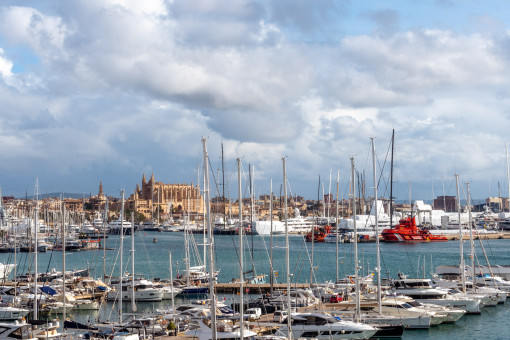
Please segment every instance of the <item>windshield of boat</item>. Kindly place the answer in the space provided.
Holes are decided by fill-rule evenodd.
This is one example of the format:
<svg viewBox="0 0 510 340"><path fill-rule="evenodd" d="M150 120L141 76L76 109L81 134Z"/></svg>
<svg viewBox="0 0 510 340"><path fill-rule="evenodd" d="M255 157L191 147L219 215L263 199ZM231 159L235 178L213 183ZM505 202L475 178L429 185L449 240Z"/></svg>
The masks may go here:
<svg viewBox="0 0 510 340"><path fill-rule="evenodd" d="M324 325L330 323L335 323L339 321L333 317L329 316L307 315L298 315L292 317L292 324L295 325Z"/></svg>

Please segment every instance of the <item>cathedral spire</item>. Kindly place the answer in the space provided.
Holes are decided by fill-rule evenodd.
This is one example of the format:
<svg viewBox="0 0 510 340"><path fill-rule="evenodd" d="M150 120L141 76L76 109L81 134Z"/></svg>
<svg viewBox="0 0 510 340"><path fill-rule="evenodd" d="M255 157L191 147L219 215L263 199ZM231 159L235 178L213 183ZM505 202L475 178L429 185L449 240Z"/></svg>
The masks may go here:
<svg viewBox="0 0 510 340"><path fill-rule="evenodd" d="M147 184L145 173L143 173L142 183L142 187Z"/></svg>
<svg viewBox="0 0 510 340"><path fill-rule="evenodd" d="M102 181L100 181L99 190L98 197L100 197L104 196L103 189Z"/></svg>

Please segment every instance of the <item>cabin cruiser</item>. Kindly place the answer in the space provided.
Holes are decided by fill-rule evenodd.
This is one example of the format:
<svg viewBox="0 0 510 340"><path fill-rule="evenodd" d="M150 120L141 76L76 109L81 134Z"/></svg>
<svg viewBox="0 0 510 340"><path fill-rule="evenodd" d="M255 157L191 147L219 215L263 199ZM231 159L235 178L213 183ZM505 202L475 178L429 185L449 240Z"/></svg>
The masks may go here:
<svg viewBox="0 0 510 340"><path fill-rule="evenodd" d="M441 288L437 288L430 279L408 279L403 275L399 273L399 279L393 280L393 286L392 291L397 294L405 295L419 302L436 304L444 306L448 306L457 309L462 309L471 314L477 314L481 313L481 300L475 297L471 298L466 296L453 296L448 289Z"/></svg>
<svg viewBox="0 0 510 340"><path fill-rule="evenodd" d="M210 278L209 272L205 272L205 266L201 265L199 266L195 266L189 267L189 271L185 271L182 275L178 276L179 281L188 281L188 277L189 278L189 282L193 284L197 284L208 283ZM214 281L216 281L219 274L219 271L215 271L213 277L214 277Z"/></svg>
<svg viewBox="0 0 510 340"><path fill-rule="evenodd" d="M173 298L177 295L181 293L182 290L179 288L174 286L173 288L171 285L164 285L160 283L154 285L154 288L158 288L163 290L163 294L162 299L165 300L169 300Z"/></svg>
<svg viewBox="0 0 510 340"><path fill-rule="evenodd" d="M81 228L80 229L80 233L85 235L86 236L93 236L97 234L98 232L98 230L88 221L86 219L83 223Z"/></svg>
<svg viewBox="0 0 510 340"><path fill-rule="evenodd" d="M315 312L317 313L291 313L291 329L289 333L287 319L283 320L278 331L287 336L292 333L292 338L298 339L301 338L326 339L368 339L376 333L377 329L369 325L348 321L344 321L338 317L334 317L328 314Z"/></svg>
<svg viewBox="0 0 510 340"><path fill-rule="evenodd" d="M32 329L32 325L24 322L22 323L14 322L16 323L0 323L0 340L24 339L25 340L37 340L33 333Z"/></svg>
<svg viewBox="0 0 510 340"><path fill-rule="evenodd" d="M103 220L100 215L101 214L97 214L93 221L92 220L92 224L95 228L99 228L103 226Z"/></svg>
<svg viewBox="0 0 510 340"><path fill-rule="evenodd" d="M17 320L21 319L27 315L30 311L27 309L20 308L14 307L7 305L3 304L5 305L0 305L0 320L4 321L11 320Z"/></svg>
<svg viewBox="0 0 510 340"><path fill-rule="evenodd" d="M134 287L135 301L142 301L151 302L162 301L164 292L162 288L156 288L152 282L148 280L144 279L136 279L134 283ZM130 301L132 292L132 283L130 279L124 279L122 286L122 299L125 301ZM118 299L118 294L117 290L113 290L107 293L107 300L112 301ZM116 283L112 282L112 285L117 285L118 290L118 282Z"/></svg>
<svg viewBox="0 0 510 340"><path fill-rule="evenodd" d="M131 233L131 223L126 221L121 221L120 218L116 220L111 222L107 227L109 231L110 234L119 235L120 235L120 231L122 227L123 230L124 235L130 235Z"/></svg>
<svg viewBox="0 0 510 340"><path fill-rule="evenodd" d="M382 316L389 318L398 317L400 321L395 324L400 324L410 329L428 329L432 325L437 325L443 322L444 318L441 316L435 316L436 313L417 308L407 303L407 301L384 298L381 303ZM361 318L375 318L380 315L377 310L378 308L378 303L374 300L361 300L360 304L362 311ZM335 304L335 311L344 317L352 317L356 306L356 304L354 300L345 301ZM349 315L345 315L344 313L349 313Z"/></svg>
<svg viewBox="0 0 510 340"><path fill-rule="evenodd" d="M472 279L467 278L465 284L466 289L466 293L469 296L475 296L480 295L486 298L482 300L485 306L494 306L501 303L505 302L507 297L507 293L501 290L493 288L487 287L476 287L476 289L473 289ZM453 290L457 293L461 293L463 289L461 279L453 280L449 280L441 278L434 278L434 284L439 287L448 289Z"/></svg>
<svg viewBox="0 0 510 340"><path fill-rule="evenodd" d="M230 323L225 320L216 320L216 339L241 339L241 331L239 326L234 326ZM196 320L196 324L193 329L191 329L185 332L185 335L202 340L208 340L212 338L212 333L211 324L210 320L204 319ZM243 338L248 339L252 339L258 334L254 332L247 329L243 329Z"/></svg>

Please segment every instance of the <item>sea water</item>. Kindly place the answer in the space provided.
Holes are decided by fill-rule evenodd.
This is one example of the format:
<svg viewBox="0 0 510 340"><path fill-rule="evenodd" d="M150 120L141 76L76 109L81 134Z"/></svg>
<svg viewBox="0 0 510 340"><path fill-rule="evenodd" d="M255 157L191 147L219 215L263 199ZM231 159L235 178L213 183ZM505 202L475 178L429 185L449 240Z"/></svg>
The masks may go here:
<svg viewBox="0 0 510 340"><path fill-rule="evenodd" d="M310 283L310 272L313 267L312 282L336 281L337 273L340 278L354 273L353 244L338 244L338 257L335 243L317 243L312 247L311 243L306 243L303 236L289 236L289 245L291 279L293 283ZM410 278L430 278L438 265L459 265L459 241L448 242L405 244L381 243L381 276L395 278L398 273L404 273ZM135 233L135 273L150 278L169 279L170 273L169 252L172 252L172 268L174 277L186 270L184 233L172 232L148 232L140 231ZM508 339L510 328L507 322L510 313L509 302L504 305L484 308L482 315L466 315L454 324L435 327L425 330L405 331L403 339L473 339L483 337L491 339ZM270 247L270 237L254 236L247 235L244 239L244 272L253 270L255 274L270 274L270 255L272 251L276 282L285 283L285 236L273 237L273 248ZM103 267L103 249L66 253L66 270L89 268L92 276L100 278L105 274L119 277L119 236L110 236L106 241L106 259ZM220 270L218 282L228 282L239 276L239 235L215 235L215 267ZM486 256L491 264L510 265L510 240L475 240L476 262L486 266ZM113 320L117 318L117 306L109 302L99 311L70 311L67 316L78 321ZM373 275L376 265L376 243L358 243L358 254L360 275ZM39 253L38 262L39 272L61 270L62 252ZM189 250L191 266L203 264L204 240L202 235L196 233L191 239ZM32 270L32 256L26 253L17 254L18 274ZM126 236L124 242L123 272L131 272L131 236ZM146 312L169 308L172 304L170 300L156 303L137 303L138 310ZM14 263L14 254L0 254L0 263ZM229 305L237 296L221 295L222 299ZM469 260L469 242L464 242L466 264ZM123 303L123 310L129 312L131 303ZM175 304L184 303L185 299L176 299Z"/></svg>

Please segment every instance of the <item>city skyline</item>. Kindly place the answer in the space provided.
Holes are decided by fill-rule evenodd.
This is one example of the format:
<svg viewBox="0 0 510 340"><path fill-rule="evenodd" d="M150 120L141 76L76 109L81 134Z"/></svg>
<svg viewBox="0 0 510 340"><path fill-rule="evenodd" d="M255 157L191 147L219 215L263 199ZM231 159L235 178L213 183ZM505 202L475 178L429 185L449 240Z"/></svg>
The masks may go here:
<svg viewBox="0 0 510 340"><path fill-rule="evenodd" d="M367 180L367 195L373 189L370 138L375 137L379 171L386 160L380 195L388 197L388 146L395 128L395 195L399 201L409 199L409 182L413 199L429 199L443 194L455 196L454 174L459 173L462 185L469 180L473 197L508 196L507 166L505 150L510 122L509 80L510 58L508 17L510 5L496 0L483 2L447 0L374 2L341 0L221 1L150 0L142 2L126 0L89 1L3 1L0 6L0 186L4 195L22 196L33 193L35 178L39 178L40 192L93 192L102 179L106 193L117 196L121 188L133 193L142 173L152 174L165 183L200 183L197 168L202 172L202 136L207 137L212 172L221 168L221 144L230 187L235 181L236 158L242 158L245 179L249 163L255 166L255 189L262 195L268 193L271 178L277 193L281 180L281 158L286 156L290 193L316 199L319 175L328 193L330 171L334 190L337 170L340 169L341 197L348 195L349 158L354 155L357 167Z"/></svg>

